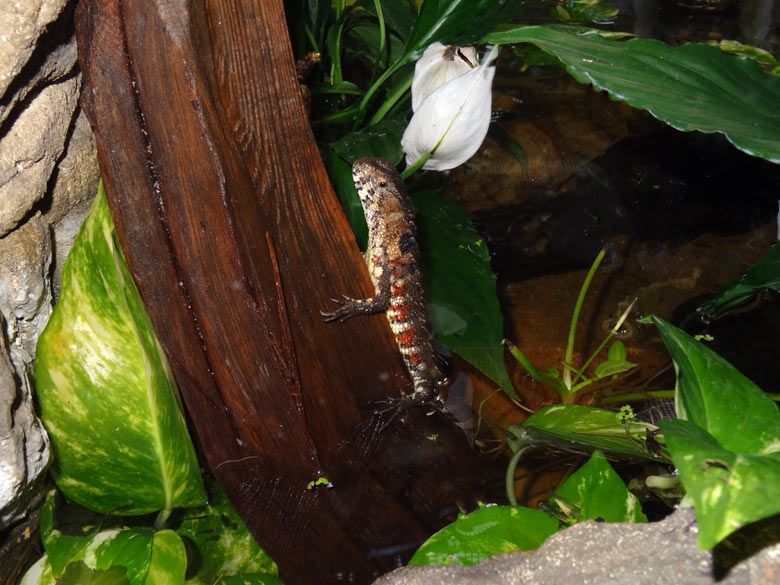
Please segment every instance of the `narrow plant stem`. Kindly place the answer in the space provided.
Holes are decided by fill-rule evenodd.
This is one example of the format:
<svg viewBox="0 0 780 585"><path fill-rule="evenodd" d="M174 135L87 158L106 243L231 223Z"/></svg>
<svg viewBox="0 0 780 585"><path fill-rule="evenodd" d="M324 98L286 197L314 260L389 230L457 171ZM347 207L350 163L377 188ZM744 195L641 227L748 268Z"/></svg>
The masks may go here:
<svg viewBox="0 0 780 585"><path fill-rule="evenodd" d="M304 32L306 37L311 44L313 51L319 53L320 49L312 32L308 25L304 24Z"/></svg>
<svg viewBox="0 0 780 585"><path fill-rule="evenodd" d="M564 359L565 364L571 364L574 351L574 345L577 327L580 314L588 288L598 268L606 253L606 249L602 248L592 265L583 283L573 311L567 343ZM573 393L571 393L572 381L571 375L572 371L570 367L564 367L562 379L565 388L570 391L562 397L564 403L570 402Z"/></svg>
<svg viewBox="0 0 780 585"><path fill-rule="evenodd" d="M637 300L636 297L629 306L623 313L606 337L588 359L580 369L576 370L576 375L572 382L575 387L579 378L583 377L588 367L612 338L618 332L625 321Z"/></svg>
<svg viewBox="0 0 780 585"><path fill-rule="evenodd" d="M531 445L519 449L515 452L508 465L505 481L507 496L511 505L516 506L518 505L514 491L514 475L520 459L524 453Z"/></svg>
<svg viewBox="0 0 780 585"><path fill-rule="evenodd" d="M384 118L389 110L402 98L411 86L413 79L413 72L410 72L406 79L390 94L388 96L384 103L380 106L370 120L368 125L376 124Z"/></svg>
<svg viewBox="0 0 780 585"><path fill-rule="evenodd" d="M401 178L406 179L423 166L432 156L433 152L432 151L427 153L412 165L408 167L401 173Z"/></svg>
<svg viewBox="0 0 780 585"><path fill-rule="evenodd" d="M539 382L544 382L536 369L526 357L522 353L516 345L507 339L503 339L502 344L508 349L510 353L520 364L534 381Z"/></svg>
<svg viewBox="0 0 780 585"><path fill-rule="evenodd" d="M156 518L155 517L154 527L157 532L165 528L166 523L172 511L170 508L165 508L160 510Z"/></svg>
<svg viewBox="0 0 780 585"><path fill-rule="evenodd" d="M343 22L339 22L335 38L333 55L331 55L331 84L335 85L341 82L343 79L341 64L341 39L343 31Z"/></svg>
<svg viewBox="0 0 780 585"><path fill-rule="evenodd" d="M357 108L353 105L347 109L323 116L315 122L319 124L345 124L354 120L357 114Z"/></svg>
<svg viewBox="0 0 780 585"><path fill-rule="evenodd" d="M599 400L598 405L605 405L633 401L657 399L674 397L675 391L673 390L657 390L655 391L648 391L640 393L628 393L610 396L605 397Z"/></svg>
<svg viewBox="0 0 780 585"><path fill-rule="evenodd" d="M341 43L344 24L342 20L342 13L347 0L336 0L334 7L334 14L337 25L335 36L334 46L330 56L331 60L331 77L330 81L332 85L336 85L342 81L341 52Z"/></svg>
<svg viewBox="0 0 780 585"><path fill-rule="evenodd" d="M356 128L365 114L366 109L370 100L382 84L392 75L405 63L402 58L391 66L369 87L358 106L358 114L356 120Z"/></svg>
<svg viewBox="0 0 780 585"><path fill-rule="evenodd" d="M374 72L378 69L381 60L385 50L386 38L386 30L382 8L380 0L374 0L374 4L377 15L380 35L376 58L374 64Z"/></svg>

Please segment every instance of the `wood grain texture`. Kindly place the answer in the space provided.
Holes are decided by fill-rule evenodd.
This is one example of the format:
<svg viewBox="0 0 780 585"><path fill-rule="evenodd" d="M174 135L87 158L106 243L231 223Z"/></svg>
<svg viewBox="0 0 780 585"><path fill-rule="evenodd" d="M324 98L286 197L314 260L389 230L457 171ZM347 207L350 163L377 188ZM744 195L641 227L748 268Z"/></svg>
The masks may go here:
<svg viewBox="0 0 780 585"><path fill-rule="evenodd" d="M301 103L281 0L246 0L81 0L77 14L79 57L84 76L82 104L93 126L109 203L124 252L170 362L204 459L263 548L278 562L286 584L366 582L394 566L461 506L470 507L483 494L478 463L462 433L441 417L426 417L419 409L380 433L372 416L377 402L412 389L383 314L339 324L323 323L320 313L336 295L368 296L372 290L365 266L326 174ZM333 489L306 490L307 483L321 475L335 484ZM436 443L424 438L439 432Z"/></svg>

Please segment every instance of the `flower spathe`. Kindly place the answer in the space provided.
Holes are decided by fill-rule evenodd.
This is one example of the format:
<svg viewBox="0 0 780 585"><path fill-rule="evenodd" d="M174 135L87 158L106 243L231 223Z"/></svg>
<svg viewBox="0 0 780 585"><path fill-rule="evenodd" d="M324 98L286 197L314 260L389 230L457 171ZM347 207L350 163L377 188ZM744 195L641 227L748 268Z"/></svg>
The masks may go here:
<svg viewBox="0 0 780 585"><path fill-rule="evenodd" d="M469 159L477 150L484 139L490 122L492 98L492 82L495 72L494 61L497 55L497 48L493 49L479 66L475 66L476 50L472 47L446 47L440 43L435 43L428 47L416 66L412 87L412 102L414 114L404 134L401 142L406 158L407 165L411 166L427 153L432 152L432 157L421 167L428 170L446 170L454 168Z"/></svg>
<svg viewBox="0 0 780 585"><path fill-rule="evenodd" d="M435 42L428 47L421 58L417 61L411 89L412 99L412 111L416 112L425 100L437 89L446 83L471 71L478 64L476 47L468 47L446 46L439 42Z"/></svg>

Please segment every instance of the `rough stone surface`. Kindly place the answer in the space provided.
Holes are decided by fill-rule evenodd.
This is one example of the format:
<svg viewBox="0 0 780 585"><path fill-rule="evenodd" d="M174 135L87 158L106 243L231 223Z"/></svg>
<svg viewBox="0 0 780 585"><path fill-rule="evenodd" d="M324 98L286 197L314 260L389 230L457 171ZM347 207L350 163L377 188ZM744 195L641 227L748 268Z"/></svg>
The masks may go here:
<svg viewBox="0 0 780 585"><path fill-rule="evenodd" d="M0 312L6 320L6 337L10 349L11 361L18 372L22 372L34 360L36 340L46 323L51 311L51 288L48 275L51 261L50 233L38 214L0 241Z"/></svg>
<svg viewBox="0 0 780 585"><path fill-rule="evenodd" d="M0 94L5 95L12 83L30 60L36 48L38 39L45 31L48 25L56 19L68 2L68 0L24 0L15 2L7 1L0 3L0 52Z"/></svg>
<svg viewBox="0 0 780 585"><path fill-rule="evenodd" d="M50 455L47 437L32 408L30 381L28 375L34 356L36 339L45 326L51 311L51 288L48 275L51 261L50 235L38 214L21 227L0 240L0 317L3 321L0 349L0 526L4 526L23 515L35 492L38 478L45 469Z"/></svg>
<svg viewBox="0 0 780 585"><path fill-rule="evenodd" d="M34 204L44 196L56 164L62 154L77 104L80 78L73 77L46 87L36 94L35 99L16 117L0 143L0 236L6 235L27 215Z"/></svg>
<svg viewBox="0 0 780 585"><path fill-rule="evenodd" d="M35 504L40 495L39 485L50 456L48 440L45 431L34 413L28 383L17 379L16 374L8 356L8 349L2 336L0 336L0 529L25 516L27 509Z"/></svg>
<svg viewBox="0 0 780 585"><path fill-rule="evenodd" d="M53 265L52 284L55 301L59 293L61 273L64 262L80 227L90 208L100 180L95 141L87 119L79 108L66 148L65 155L57 166L50 191L51 205L45 212L43 218L53 231Z"/></svg>
<svg viewBox="0 0 780 585"><path fill-rule="evenodd" d="M0 4L0 530L20 519L34 503L42 475L51 456L47 436L31 405L31 378L37 339L48 320L62 265L97 187L99 177L94 140L86 120L77 107L81 78L77 70L75 35L72 18L76 0L27 0Z"/></svg>
<svg viewBox="0 0 780 585"><path fill-rule="evenodd" d="M698 531L693 510L678 510L664 521L650 524L609 524L590 521L575 525L550 537L537 551L504 553L491 558L474 567L403 567L375 581L375 585L512 585L625 585L656 585L666 583L681 585L728 585L780 583L780 545L773 544L746 560L730 562L725 570L717 561L717 552L699 550L696 542Z"/></svg>

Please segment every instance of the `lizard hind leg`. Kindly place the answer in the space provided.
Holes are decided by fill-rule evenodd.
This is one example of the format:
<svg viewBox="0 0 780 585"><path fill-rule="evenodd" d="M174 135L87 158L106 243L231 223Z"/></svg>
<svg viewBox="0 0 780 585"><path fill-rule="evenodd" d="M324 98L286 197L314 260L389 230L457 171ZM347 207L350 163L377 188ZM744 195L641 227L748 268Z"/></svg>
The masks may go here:
<svg viewBox="0 0 780 585"><path fill-rule="evenodd" d="M323 317L325 322L329 322L336 321L343 322L356 315L373 314L385 311L386 309L383 305L382 299L375 297L367 299L356 299L343 295L343 299L330 299L334 302L341 305L333 311L319 311Z"/></svg>

